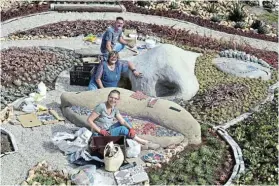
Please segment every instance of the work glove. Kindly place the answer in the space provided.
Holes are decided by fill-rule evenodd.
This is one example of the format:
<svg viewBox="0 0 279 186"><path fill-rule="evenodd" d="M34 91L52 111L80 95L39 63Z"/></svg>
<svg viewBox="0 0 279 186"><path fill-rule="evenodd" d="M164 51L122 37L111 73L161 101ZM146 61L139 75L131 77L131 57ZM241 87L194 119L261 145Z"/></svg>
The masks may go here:
<svg viewBox="0 0 279 186"><path fill-rule="evenodd" d="M129 131L129 134L128 134L130 138L134 138L136 134L136 132L132 127Z"/></svg>
<svg viewBox="0 0 279 186"><path fill-rule="evenodd" d="M110 136L110 133L106 130L102 129L100 132L101 135L106 136Z"/></svg>

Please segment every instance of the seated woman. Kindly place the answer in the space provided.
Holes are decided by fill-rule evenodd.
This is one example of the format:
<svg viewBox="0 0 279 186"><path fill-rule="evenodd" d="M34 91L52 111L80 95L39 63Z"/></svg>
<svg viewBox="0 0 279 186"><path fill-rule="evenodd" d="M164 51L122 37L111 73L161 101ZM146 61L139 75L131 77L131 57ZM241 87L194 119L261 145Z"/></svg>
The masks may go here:
<svg viewBox="0 0 279 186"><path fill-rule="evenodd" d="M117 87L119 81L121 76L121 73L126 72L130 69L136 77L142 77L142 74L136 70L132 62L126 62L122 60L118 60L119 56L117 52L111 52L108 57L108 61L102 61L98 67L96 73L92 75L88 88L90 90L95 90L99 88L113 87Z"/></svg>
<svg viewBox="0 0 279 186"><path fill-rule="evenodd" d="M129 120L123 118L119 111L116 107L116 105L120 98L120 92L117 90L113 90L109 93L107 101L96 106L94 110L88 118L87 120L91 129L93 132L93 136L100 136L98 135L107 136L120 136L122 135L127 137L136 141L142 145L143 149L156 149L160 147L160 145L152 143L146 140L142 139L137 136L135 131L132 127L129 121ZM113 120L115 117L118 121L117 123L113 124Z"/></svg>

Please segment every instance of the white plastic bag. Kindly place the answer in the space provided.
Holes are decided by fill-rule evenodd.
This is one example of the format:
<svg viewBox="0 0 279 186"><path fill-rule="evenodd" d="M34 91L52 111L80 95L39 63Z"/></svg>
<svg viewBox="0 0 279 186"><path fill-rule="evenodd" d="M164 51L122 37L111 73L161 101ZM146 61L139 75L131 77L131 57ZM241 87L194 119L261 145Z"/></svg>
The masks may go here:
<svg viewBox="0 0 279 186"><path fill-rule="evenodd" d="M36 112L37 108L36 105L32 104L34 103L28 102L27 103L27 104L22 107L22 111L27 113L31 113Z"/></svg>
<svg viewBox="0 0 279 186"><path fill-rule="evenodd" d="M133 140L129 139L126 140L129 146L128 148L127 146L126 153L128 158L134 158L138 157L139 153L140 155L141 149L141 145L137 142Z"/></svg>
<svg viewBox="0 0 279 186"><path fill-rule="evenodd" d="M45 96L47 92L47 88L43 82L40 82L38 85L38 92L41 96Z"/></svg>
<svg viewBox="0 0 279 186"><path fill-rule="evenodd" d="M84 185L93 186L94 184L94 176L96 172L96 166L94 165L86 165L79 168L80 170L79 172L71 176L71 181L72 181L77 185Z"/></svg>
<svg viewBox="0 0 279 186"><path fill-rule="evenodd" d="M80 128L75 134L71 134L64 132L60 132L56 133L52 139L54 145L58 146L59 149L63 151L67 154L70 154L83 149L87 147L88 143L89 140L92 134L92 132L85 128Z"/></svg>

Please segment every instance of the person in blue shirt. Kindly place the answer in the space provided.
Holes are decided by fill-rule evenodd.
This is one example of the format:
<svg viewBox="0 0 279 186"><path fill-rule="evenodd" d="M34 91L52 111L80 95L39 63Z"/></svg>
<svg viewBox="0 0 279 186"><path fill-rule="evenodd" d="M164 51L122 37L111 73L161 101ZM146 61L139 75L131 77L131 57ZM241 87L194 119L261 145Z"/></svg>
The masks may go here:
<svg viewBox="0 0 279 186"><path fill-rule="evenodd" d="M96 72L91 76L91 79L88 88L90 90L95 90L99 88L113 87L117 87L119 81L122 73L126 72L130 69L134 75L134 76L138 77L142 77L142 73L138 72L135 68L134 64L132 62L123 60L119 60L119 56L117 52L114 51L109 53L108 60L103 60L99 65Z"/></svg>
<svg viewBox="0 0 279 186"><path fill-rule="evenodd" d="M117 17L116 20L115 25L108 28L104 34L103 35L100 49L103 56L105 56L104 57L106 61L109 53L110 52L115 51L119 52L126 47L124 46L126 45L131 48L135 47L129 44L128 43L128 42L123 39L123 31L122 31L124 24L124 19L121 17Z"/></svg>

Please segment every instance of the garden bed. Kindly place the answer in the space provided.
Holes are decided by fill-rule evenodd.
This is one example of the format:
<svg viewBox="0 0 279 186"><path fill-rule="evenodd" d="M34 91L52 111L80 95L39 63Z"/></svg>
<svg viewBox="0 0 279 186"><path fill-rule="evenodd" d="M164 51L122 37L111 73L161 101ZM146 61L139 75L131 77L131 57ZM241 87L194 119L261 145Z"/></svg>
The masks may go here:
<svg viewBox="0 0 279 186"><path fill-rule="evenodd" d="M81 63L80 56L75 54L74 51L64 49L56 47L55 48L49 47L28 47L24 48L14 47L13 48L5 49L1 50L1 54L2 58L1 63L2 70L1 83L1 109L3 109L7 104L12 102L21 97L27 96L31 93L36 91L38 82L42 81L46 84L49 89L54 89L54 83L56 78L62 71L80 63Z"/></svg>
<svg viewBox="0 0 279 186"><path fill-rule="evenodd" d="M196 73L200 86L200 90L197 95L193 98L193 104L190 102L180 104L185 107L196 119L206 122L210 122L218 124L228 121L247 111L263 100L266 96L269 85L272 85L276 80L276 71L273 72L272 79L268 81L264 81L257 79L241 78L226 74L218 70L212 63L213 58L216 57L216 53L213 51L217 51L234 47L241 51L245 51L258 57L263 59L273 66L277 67L277 61L278 55L276 52L264 51L252 48L248 46L235 45L231 43L223 43L220 41L208 37L204 37L194 34L189 34L189 32L185 30L178 30L165 26L160 26L152 24L147 24L139 22L127 21L126 24L126 28L131 28L136 29L138 33L157 36L160 37L162 42L176 45L181 48L195 51L202 52L206 55L197 58ZM53 36L57 37L58 36L74 37L82 34L86 35L90 33L95 34L102 33L106 26L113 23L112 21L64 21L57 23L51 24L24 31L18 32L10 35L15 35L19 37L30 36L34 37L40 35L48 37ZM239 84L240 87L246 87L244 92L240 91L239 92L236 86L236 95L231 96L230 101L226 101L221 103L217 103L219 101L212 100L219 105L214 108L208 107L204 107L203 101L197 101L205 99L203 97L213 89L219 86L220 87L232 86L234 84ZM222 93L222 97L226 94Z"/></svg>
<svg viewBox="0 0 279 186"><path fill-rule="evenodd" d="M146 14L151 15L155 15L179 19L194 23L198 25L206 27L231 34L241 35L242 36L265 40L274 42L278 42L278 37L271 36L263 34L259 34L254 31L247 30L243 31L242 29L230 27L220 24L216 23L209 19L203 19L202 17L190 15L183 13L183 11L174 9L172 10L166 10L148 9L150 8L136 6L133 2L126 2L122 2L122 3L128 11L138 13ZM32 2L34 3L21 5L15 8L13 7L5 11L1 11L1 21L3 21L17 17L35 13L43 12L49 10L49 2L40 3L36 2ZM241 24L240 25L241 28Z"/></svg>
<svg viewBox="0 0 279 186"><path fill-rule="evenodd" d="M267 97L269 86L273 85L277 80L277 72L273 70L272 79L268 81L264 81L259 79L255 79L236 77L220 71L212 64L212 60L215 56L214 52L213 54L207 54L198 58L195 69L199 84L200 85L198 93L189 101L185 102L177 100L177 102L193 115L195 119L217 125L221 124L233 119L255 107Z"/></svg>
<svg viewBox="0 0 279 186"><path fill-rule="evenodd" d="M278 38L266 35L255 33L253 32L255 31L243 31L239 29L234 28L219 24L207 19L203 19L202 17L190 15L186 14L179 10L172 10L154 9L150 9L146 6L147 7L142 7L136 6L136 4L132 2L122 2L123 6L124 5L128 12L141 13L141 14L154 15L167 17L186 21L205 27L223 32L227 32L226 33L239 35L252 38L260 39L274 42L278 42Z"/></svg>
<svg viewBox="0 0 279 186"><path fill-rule="evenodd" d="M223 141L220 138L212 129L207 127L206 125L202 125L202 144L197 146L192 145L187 147L184 151L172 159L170 164L165 164L161 169L155 168L151 169L148 171L150 179L150 183L153 185L220 185L225 184L227 180L230 176L232 172L233 167L235 163L233 159L232 153L228 145Z"/></svg>
<svg viewBox="0 0 279 186"><path fill-rule="evenodd" d="M274 97L273 101L266 104L262 106L259 112L255 112L252 116L245 120L230 128L229 132L232 136L237 142L242 149L246 170L244 174L239 179L234 181L238 184L251 185L277 185L278 181L278 90L277 90Z"/></svg>
<svg viewBox="0 0 279 186"><path fill-rule="evenodd" d="M38 13L43 12L45 12L49 10L49 2L44 2L43 4L38 2L34 2L30 4L28 3L20 4L12 6L10 9L3 11L5 10L1 10L1 22L14 18L22 16L26 16L26 15Z"/></svg>
<svg viewBox="0 0 279 186"><path fill-rule="evenodd" d="M227 49L234 49L240 51L244 51L249 54L257 57L264 60L274 67L278 69L278 53L275 52L262 50L253 48L248 45L243 45L237 44L232 41L225 42L225 41L214 39L210 37L204 37L197 34L191 34L188 30L176 29L166 26L162 26L133 21L125 21L125 28L130 29L136 29L137 33L141 33L144 35L153 35L158 37L163 40L167 40L172 41L170 44L194 47L206 50L210 50L219 51ZM25 36L57 36L75 37L82 34L87 35L91 33L96 34L102 33L106 29L108 25L112 25L114 21L107 21L101 20L97 21L85 20L83 21L79 20L77 21L64 21L57 23L50 24L35 28L24 31L21 31L10 34L9 37L17 36L18 38L22 38Z"/></svg>

